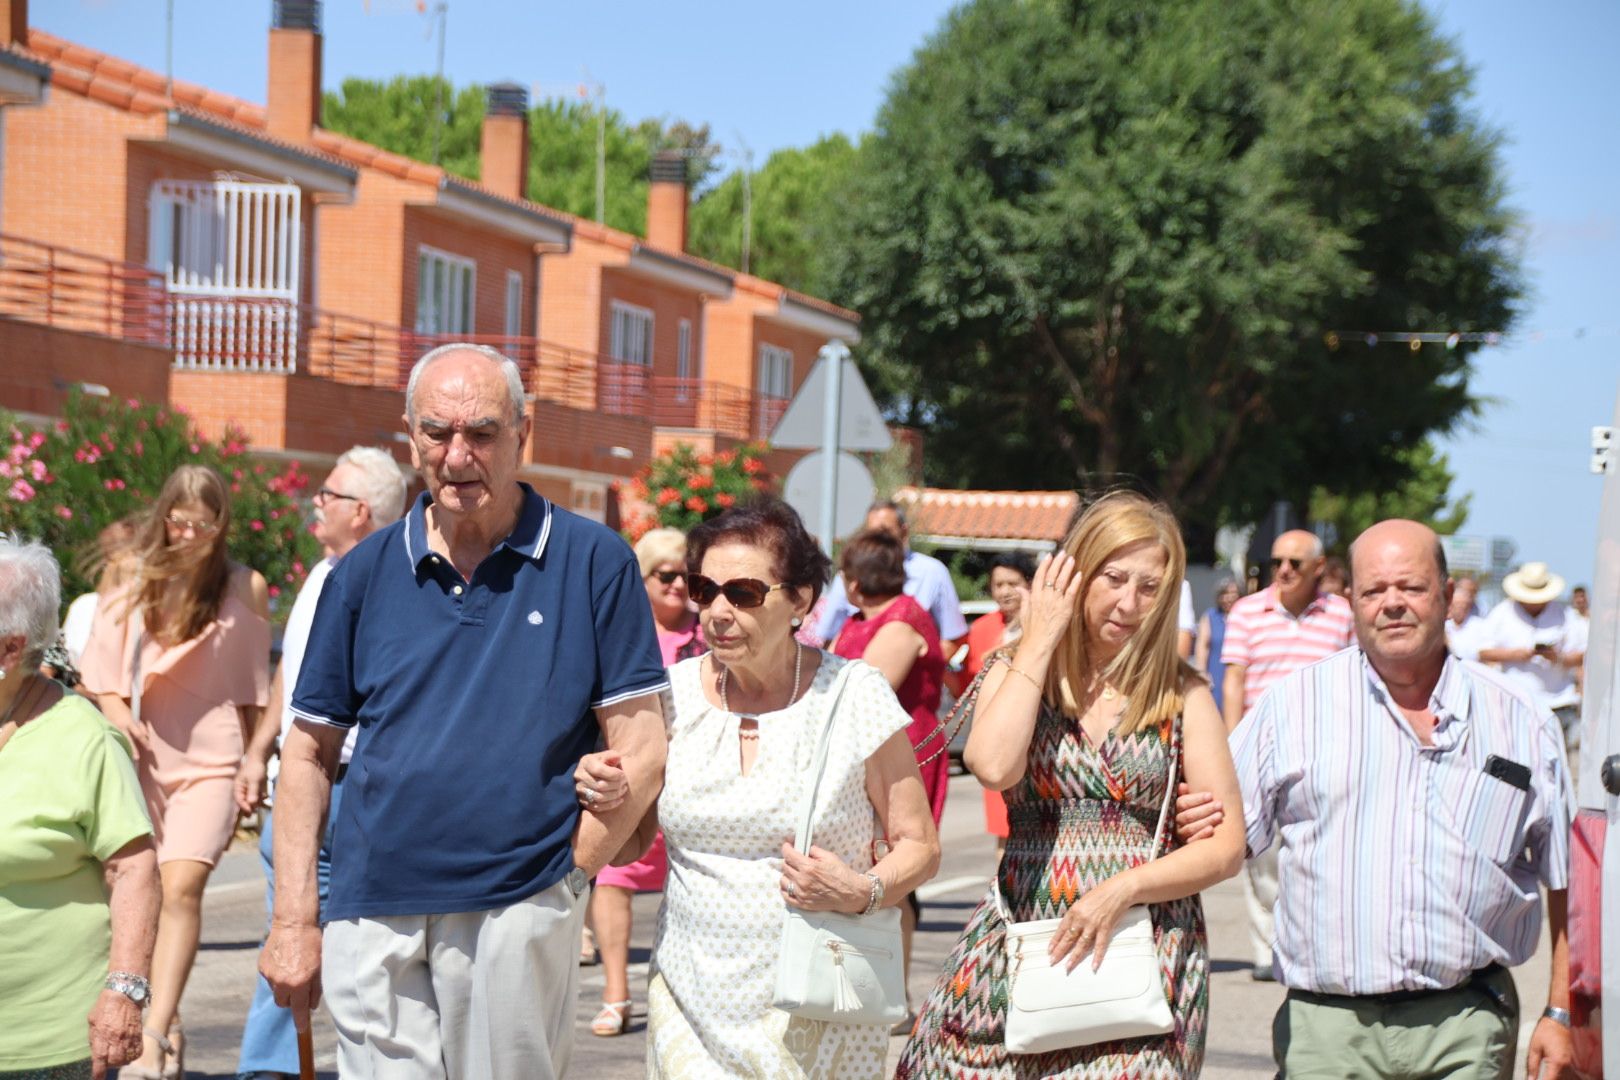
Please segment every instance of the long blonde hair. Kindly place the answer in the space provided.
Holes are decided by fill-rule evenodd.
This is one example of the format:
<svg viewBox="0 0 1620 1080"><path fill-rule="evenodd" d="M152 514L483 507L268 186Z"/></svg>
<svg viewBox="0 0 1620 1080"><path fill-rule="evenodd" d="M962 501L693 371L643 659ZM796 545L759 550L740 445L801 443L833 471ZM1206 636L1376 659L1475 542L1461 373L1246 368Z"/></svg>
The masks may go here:
<svg viewBox="0 0 1620 1080"><path fill-rule="evenodd" d="M132 608L141 613L147 632L168 643L186 642L200 635L217 616L229 583L227 540L230 518L226 481L213 469L198 465L181 465L168 477L151 511L138 530L134 545L138 560L131 597ZM170 546L165 521L175 506L184 503L199 503L214 513L217 527L206 543ZM177 604L166 602L177 591Z"/></svg>
<svg viewBox="0 0 1620 1080"><path fill-rule="evenodd" d="M1117 729L1122 734L1131 734L1172 720L1182 709L1183 664L1177 653L1177 614L1187 558L1178 523L1166 506L1129 491L1108 493L1088 506L1071 528L1062 547L1074 560L1082 581L1077 606L1058 644L1048 675L1045 696L1073 717L1081 715L1081 700L1090 687L1092 668L1088 655L1089 629L1086 624L1085 597L1094 579L1108 560L1125 548L1146 540L1155 542L1166 554L1166 568L1149 613L1103 674L1126 698L1125 708Z"/></svg>

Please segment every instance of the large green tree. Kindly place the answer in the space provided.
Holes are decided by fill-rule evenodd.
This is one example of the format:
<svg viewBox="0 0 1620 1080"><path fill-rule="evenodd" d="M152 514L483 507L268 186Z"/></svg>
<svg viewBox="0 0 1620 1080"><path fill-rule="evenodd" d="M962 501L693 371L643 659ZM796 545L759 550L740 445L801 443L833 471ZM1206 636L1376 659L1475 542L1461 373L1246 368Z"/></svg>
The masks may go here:
<svg viewBox="0 0 1620 1080"><path fill-rule="evenodd" d="M770 156L762 168L749 174L751 201L749 259L749 272L795 289L823 296L833 283L826 251L843 211L841 198L858 154L855 146L842 133L824 137L808 147L779 150ZM725 265L741 267L744 214L743 175L735 170L698 201L691 215L690 246L695 253Z"/></svg>
<svg viewBox="0 0 1620 1080"><path fill-rule="evenodd" d="M1451 490L1453 476L1446 456L1438 452L1430 441L1426 440L1400 453L1409 470L1408 478L1397 485L1376 491L1336 493L1319 486L1312 492L1308 520L1330 524L1334 540L1331 550L1344 555L1356 536L1376 522L1394 517L1424 522L1444 536L1457 532L1467 520L1471 496L1453 497Z"/></svg>
<svg viewBox="0 0 1620 1080"><path fill-rule="evenodd" d="M633 125L612 108L600 114L596 105L577 99L553 98L534 105L530 111L530 168L526 193L532 200L585 218L594 218L599 117L606 120L603 126L604 217L608 225L643 236L645 230L649 168L653 153L667 148L687 155L689 182L696 188L711 180L720 148L711 144L708 127L679 120L648 119ZM430 76L400 76L388 81L345 79L338 93L327 93L322 101L324 126L421 161L433 160L433 116L439 102L439 81ZM473 180L480 179L481 126L485 110L485 89L478 86L455 87L444 83L444 114L440 134L440 162L449 173Z"/></svg>
<svg viewBox="0 0 1620 1080"><path fill-rule="evenodd" d="M836 263L839 298L863 313L866 355L897 418L929 426L933 479L984 486L1067 487L1132 475L1173 503L1201 548L1221 521L1249 519L1276 497L1305 505L1314 487L1353 493L1399 485L1413 474L1409 448L1470 414L1468 348L1328 345L1328 329L1505 329L1521 287L1494 135L1469 111L1470 72L1418 6L1404 0L979 0L956 9L896 78L852 179Z"/></svg>

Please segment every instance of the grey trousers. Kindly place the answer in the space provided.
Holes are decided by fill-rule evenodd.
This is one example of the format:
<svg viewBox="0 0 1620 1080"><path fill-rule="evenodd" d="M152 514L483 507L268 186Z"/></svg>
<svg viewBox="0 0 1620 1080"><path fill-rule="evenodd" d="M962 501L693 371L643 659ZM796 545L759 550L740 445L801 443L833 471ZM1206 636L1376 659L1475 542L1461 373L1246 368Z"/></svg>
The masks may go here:
<svg viewBox="0 0 1620 1080"><path fill-rule="evenodd" d="M334 921L326 926L323 943L323 994L338 1032L339 1075L346 1080L555 1080L567 1074L573 1041L580 941L589 888L566 879L516 904L489 911L422 916L390 916Z"/></svg>

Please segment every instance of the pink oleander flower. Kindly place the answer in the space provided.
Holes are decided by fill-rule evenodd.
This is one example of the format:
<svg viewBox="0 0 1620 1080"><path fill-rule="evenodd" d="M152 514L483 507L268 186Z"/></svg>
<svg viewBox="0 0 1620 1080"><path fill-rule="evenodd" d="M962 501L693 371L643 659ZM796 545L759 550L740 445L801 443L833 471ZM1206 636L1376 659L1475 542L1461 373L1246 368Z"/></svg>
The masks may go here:
<svg viewBox="0 0 1620 1080"><path fill-rule="evenodd" d="M0 460L0 478L13 478L17 473L17 468L6 460Z"/></svg>
<svg viewBox="0 0 1620 1080"><path fill-rule="evenodd" d="M64 520L71 520L74 515L72 510L68 507L64 505L58 505L55 509L56 514Z"/></svg>
<svg viewBox="0 0 1620 1080"><path fill-rule="evenodd" d="M250 522L250 528L256 532L263 531L265 528L265 523L261 520L254 520Z"/></svg>
<svg viewBox="0 0 1620 1080"><path fill-rule="evenodd" d="M46 442L46 437L43 432L34 431L29 438L28 443L31 450L36 451Z"/></svg>
<svg viewBox="0 0 1620 1080"><path fill-rule="evenodd" d="M32 478L36 483L46 481L47 469L45 462L37 458L29 460L29 470Z"/></svg>
<svg viewBox="0 0 1620 1080"><path fill-rule="evenodd" d="M8 492L10 498L15 501L26 502L32 499L37 492L26 480L18 478L11 486Z"/></svg>
<svg viewBox="0 0 1620 1080"><path fill-rule="evenodd" d="M278 585L270 585L268 588L268 593L271 598L279 597L281 591Z"/></svg>
<svg viewBox="0 0 1620 1080"><path fill-rule="evenodd" d="M194 455L199 454L201 449L200 444L196 442L192 442L189 446L190 453Z"/></svg>

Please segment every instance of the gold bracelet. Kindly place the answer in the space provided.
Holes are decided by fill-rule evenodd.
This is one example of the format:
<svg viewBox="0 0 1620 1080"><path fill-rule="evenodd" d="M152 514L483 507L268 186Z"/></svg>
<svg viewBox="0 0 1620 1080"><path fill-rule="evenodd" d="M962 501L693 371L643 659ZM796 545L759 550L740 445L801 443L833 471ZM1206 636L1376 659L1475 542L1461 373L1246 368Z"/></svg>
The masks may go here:
<svg viewBox="0 0 1620 1080"><path fill-rule="evenodd" d="M1019 675L1036 688L1038 692L1044 694L1044 687L1029 674L1010 662L1008 662L1007 667L1010 672Z"/></svg>

